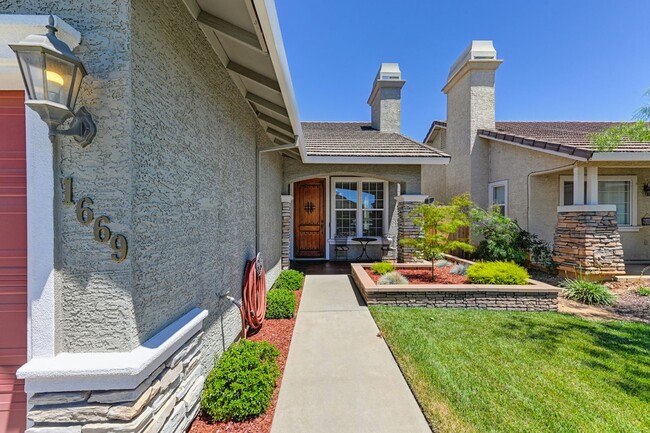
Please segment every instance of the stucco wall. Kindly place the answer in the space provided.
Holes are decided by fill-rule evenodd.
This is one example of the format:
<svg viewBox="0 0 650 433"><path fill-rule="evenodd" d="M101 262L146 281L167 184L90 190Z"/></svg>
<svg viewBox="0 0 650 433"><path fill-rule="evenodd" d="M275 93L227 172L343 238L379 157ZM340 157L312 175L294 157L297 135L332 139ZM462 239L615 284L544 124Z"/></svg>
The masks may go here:
<svg viewBox="0 0 650 433"><path fill-rule="evenodd" d="M205 357L228 347L241 329L239 311L220 295L228 291L235 297L240 295L244 262L256 255L256 148L271 145L225 69L180 0L133 0L133 51L134 148L133 155L134 189L133 201L134 241L134 301L138 340L143 341L192 307L207 309L211 312L205 322ZM263 155L261 218L263 222L260 244L266 266L275 271L280 259L280 221L281 159L277 154Z"/></svg>
<svg viewBox="0 0 650 433"><path fill-rule="evenodd" d="M54 282L56 297L56 351L116 350L136 345L138 341L132 298L132 259L116 265L110 258L110 248L93 240L92 226L83 226L76 220L74 207L63 207L61 183L63 177L73 176L75 201L86 195L93 199L95 216L106 215L112 219L111 230L132 237L131 205L132 183L130 157L131 150L130 43L130 1L108 2L101 0L24 0L0 3L0 14L56 14L82 33L82 40L75 52L83 61L89 74L84 80L76 107L87 106L99 129L92 144L83 149L69 137L58 137L54 146L54 183L56 188L54 209L55 239L55 261ZM43 219L53 215L41 215Z"/></svg>
<svg viewBox="0 0 650 433"><path fill-rule="evenodd" d="M421 169L421 192L428 195L437 201L446 202L451 198L449 189L447 187L447 165L423 165ZM439 131L433 141L428 144L435 148L446 152L445 145L445 131Z"/></svg>
<svg viewBox="0 0 650 433"><path fill-rule="evenodd" d="M57 314L57 351L129 351L194 306L210 310L205 323L205 364L211 363L212 353L225 349L240 330L239 311L218 295L228 291L239 297L245 260L255 256L256 245L256 149L271 145L254 116L181 0L141 0L110 2L99 0L27 0L0 3L0 13L57 14L82 33L82 43L76 51L88 70L77 104L86 106L95 119L99 131L92 144L83 149L70 138L58 137L55 146L55 282ZM275 153L262 156L261 236L259 242L271 280L278 273L280 256L280 195L282 188L282 158ZM78 222L73 207L62 206L61 180L68 175L74 178L74 200L87 195L93 199L95 216L108 215L112 232L125 235L129 243L129 256L122 264L111 261L111 248L93 240L93 229Z"/></svg>

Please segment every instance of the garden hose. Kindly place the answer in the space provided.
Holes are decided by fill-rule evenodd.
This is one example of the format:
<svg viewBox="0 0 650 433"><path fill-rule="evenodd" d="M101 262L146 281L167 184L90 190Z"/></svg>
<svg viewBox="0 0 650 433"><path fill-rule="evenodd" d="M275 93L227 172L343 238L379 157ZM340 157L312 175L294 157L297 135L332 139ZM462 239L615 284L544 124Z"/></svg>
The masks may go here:
<svg viewBox="0 0 650 433"><path fill-rule="evenodd" d="M266 281L264 269L260 253L256 258L248 261L245 268L244 281L242 292L242 304L240 308L242 319L242 338L247 338L247 326L249 330L258 330L262 325L265 317L266 307Z"/></svg>

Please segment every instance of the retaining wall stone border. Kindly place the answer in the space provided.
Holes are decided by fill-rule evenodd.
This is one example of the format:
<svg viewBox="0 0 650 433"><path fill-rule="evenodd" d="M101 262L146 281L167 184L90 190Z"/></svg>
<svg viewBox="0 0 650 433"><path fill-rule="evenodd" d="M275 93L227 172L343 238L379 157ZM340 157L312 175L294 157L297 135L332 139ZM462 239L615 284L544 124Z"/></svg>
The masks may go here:
<svg viewBox="0 0 650 433"><path fill-rule="evenodd" d="M201 370L200 359L203 332L198 332L134 389L101 391L55 392L33 394L29 400L30 407L27 418L34 423L25 433L107 433L111 432L180 433L186 430L198 412L204 377Z"/></svg>

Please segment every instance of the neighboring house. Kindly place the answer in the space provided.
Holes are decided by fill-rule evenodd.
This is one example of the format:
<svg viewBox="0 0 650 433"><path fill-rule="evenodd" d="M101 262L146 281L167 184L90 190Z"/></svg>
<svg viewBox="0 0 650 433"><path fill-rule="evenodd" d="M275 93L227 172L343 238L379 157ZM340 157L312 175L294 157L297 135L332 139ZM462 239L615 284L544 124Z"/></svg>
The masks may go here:
<svg viewBox="0 0 650 433"><path fill-rule="evenodd" d="M69 431L183 431L197 411L202 382L215 357L238 337L241 325L238 310L224 295L240 296L245 262L262 252L269 287L291 258L331 258L334 241L350 244L350 259L361 251L353 236L377 237L367 253L381 258L380 244L390 239L400 259L409 260L410 252L398 246L397 237L415 235L408 211L423 200L421 166L448 164L449 156L400 134L400 94L404 82L396 64L383 64L367 101L371 107L371 123L300 123L273 0L137 0L110 2L91 0L11 0L0 3L0 223L3 244L0 250L0 324L0 433L23 431L27 410L33 433L49 431L46 426L63 426ZM83 148L72 137L56 136L51 144L46 125L32 109L25 107L25 88L14 54L7 45L44 32L51 12L58 37L73 49L89 73L80 87L76 108L85 106L97 125L97 135ZM66 85L60 74L46 71L40 76L53 86ZM106 225L120 242L105 242L98 221Z"/></svg>
<svg viewBox="0 0 650 433"><path fill-rule="evenodd" d="M495 73L502 61L498 59L491 41L473 41L453 65L443 91L447 96L447 121L434 121L423 142L451 155L451 163L445 167L424 166L422 192L444 201L459 193L469 191L474 201L483 207L498 206L504 214L518 221L520 226L554 245L556 257L561 271L569 273L582 272L607 276L624 272L623 258L627 262L650 262L650 227L643 225L643 216L650 216L650 143L625 143L612 152L597 152L588 136L618 123L612 122L495 122Z"/></svg>

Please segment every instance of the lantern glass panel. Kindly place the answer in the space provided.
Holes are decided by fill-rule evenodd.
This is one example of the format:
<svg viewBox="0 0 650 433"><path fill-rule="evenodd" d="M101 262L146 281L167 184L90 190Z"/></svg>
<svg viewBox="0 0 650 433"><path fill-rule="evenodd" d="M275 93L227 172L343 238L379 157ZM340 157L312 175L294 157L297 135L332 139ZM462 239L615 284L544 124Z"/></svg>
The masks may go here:
<svg viewBox="0 0 650 433"><path fill-rule="evenodd" d="M45 99L43 77L43 54L39 51L23 51L18 54L20 64L26 83L29 99L36 100L41 100Z"/></svg>
<svg viewBox="0 0 650 433"><path fill-rule="evenodd" d="M47 94L46 99L52 102L68 106L71 110L73 107L69 105L72 88L75 66L75 64L56 57L49 54L45 54L45 71Z"/></svg>

